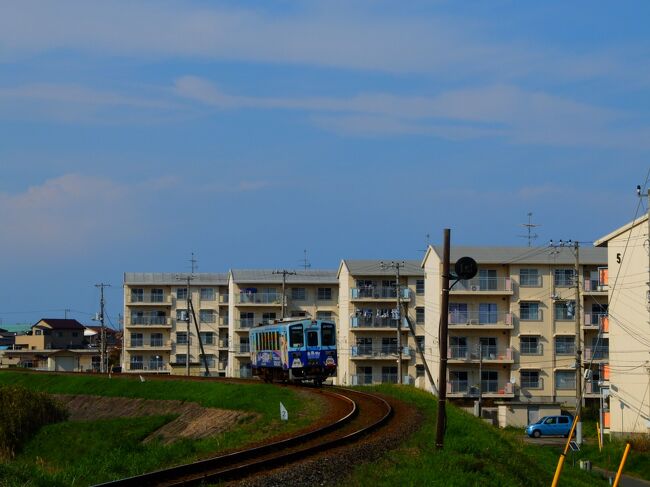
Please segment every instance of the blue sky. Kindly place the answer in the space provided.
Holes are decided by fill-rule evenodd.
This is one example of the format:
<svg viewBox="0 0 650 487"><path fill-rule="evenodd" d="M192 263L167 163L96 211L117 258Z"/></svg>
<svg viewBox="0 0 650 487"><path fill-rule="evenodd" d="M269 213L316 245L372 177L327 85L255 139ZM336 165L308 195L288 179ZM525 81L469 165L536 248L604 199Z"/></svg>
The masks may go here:
<svg viewBox="0 0 650 487"><path fill-rule="evenodd" d="M313 267L335 268L341 258L420 258L427 233L438 243L444 227L451 227L453 243L483 245L524 245L522 224L533 211L540 244L552 238L594 240L633 218L637 203L634 187L645 184L650 148L648 2L457 2L315 1L303 2L131 1L97 2L82 0L47 2L24 0L0 3L0 271L0 318L3 323L33 322L42 316L61 316L65 308L85 323L97 309L97 281L113 284L106 296L113 321L122 308L121 279L124 271L187 271L190 253L195 251L201 272L218 272L233 267L297 267L305 249Z"/></svg>

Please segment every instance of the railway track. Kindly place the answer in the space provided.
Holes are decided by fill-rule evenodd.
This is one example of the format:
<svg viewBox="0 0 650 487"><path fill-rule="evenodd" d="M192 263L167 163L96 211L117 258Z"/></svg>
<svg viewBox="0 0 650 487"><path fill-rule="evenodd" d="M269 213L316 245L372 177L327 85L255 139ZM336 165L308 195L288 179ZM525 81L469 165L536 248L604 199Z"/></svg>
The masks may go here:
<svg viewBox="0 0 650 487"><path fill-rule="evenodd" d="M191 463L97 485L96 487L139 486L165 486L196 485L243 479L258 472L301 460L334 448L355 442L360 438L387 423L392 415L392 408L383 398L358 391L332 388L321 392L344 402L348 406L336 420L325 426L297 436L260 446Z"/></svg>

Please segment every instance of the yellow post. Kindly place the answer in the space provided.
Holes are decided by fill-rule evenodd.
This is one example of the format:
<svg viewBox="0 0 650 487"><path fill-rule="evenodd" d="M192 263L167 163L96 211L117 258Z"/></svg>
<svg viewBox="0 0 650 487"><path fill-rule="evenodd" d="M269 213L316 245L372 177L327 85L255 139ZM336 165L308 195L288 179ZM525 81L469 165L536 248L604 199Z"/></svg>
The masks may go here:
<svg viewBox="0 0 650 487"><path fill-rule="evenodd" d="M613 487L617 487L619 483L620 478L622 474L623 468L627 457L631 446L630 443L627 443L626 446L618 471L613 484Z"/></svg>
<svg viewBox="0 0 650 487"><path fill-rule="evenodd" d="M600 426L599 422L596 423L597 429L597 434L599 447L599 451L602 451L602 446L600 430Z"/></svg>
<svg viewBox="0 0 650 487"><path fill-rule="evenodd" d="M563 451L560 456L558 463L552 483L552 487L557 487L563 466L567 452L568 452L570 445L575 429L580 417L578 413L574 419L574 420Z"/></svg>

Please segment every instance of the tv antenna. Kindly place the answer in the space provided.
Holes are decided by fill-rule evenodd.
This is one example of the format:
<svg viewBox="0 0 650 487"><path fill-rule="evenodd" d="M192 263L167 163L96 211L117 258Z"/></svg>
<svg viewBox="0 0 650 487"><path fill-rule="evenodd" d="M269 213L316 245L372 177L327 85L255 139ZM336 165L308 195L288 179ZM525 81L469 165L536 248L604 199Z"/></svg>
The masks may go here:
<svg viewBox="0 0 650 487"><path fill-rule="evenodd" d="M303 259L300 260L302 267L306 270L311 267L311 263L308 261L307 256L307 251L305 248L303 251L304 255Z"/></svg>
<svg viewBox="0 0 650 487"><path fill-rule="evenodd" d="M532 217L533 213L528 211L528 223L522 224L520 225L527 228L527 235L519 235L520 238L528 238L528 247L532 247L532 241L538 238L540 236L536 233L533 233L533 229L542 225L532 223Z"/></svg>
<svg viewBox="0 0 650 487"><path fill-rule="evenodd" d="M190 261L189 261L191 265L191 273L193 274L198 270L198 266L197 264L198 262L195 256L194 252L192 252Z"/></svg>
<svg viewBox="0 0 650 487"><path fill-rule="evenodd" d="M420 250L421 251L425 253L426 253L430 244L430 235L428 232L425 237L425 248Z"/></svg>

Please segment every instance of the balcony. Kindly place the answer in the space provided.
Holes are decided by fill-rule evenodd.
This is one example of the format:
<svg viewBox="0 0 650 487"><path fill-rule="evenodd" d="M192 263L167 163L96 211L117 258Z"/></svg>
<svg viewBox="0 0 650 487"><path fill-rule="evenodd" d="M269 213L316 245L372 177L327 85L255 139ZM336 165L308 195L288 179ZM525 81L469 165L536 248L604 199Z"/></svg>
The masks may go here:
<svg viewBox="0 0 650 487"><path fill-rule="evenodd" d="M481 381L481 395L485 398L514 398L514 387L512 383L508 382L502 382L489 380ZM451 398L470 398L479 396L479 384L470 386L469 381L447 381L447 395Z"/></svg>
<svg viewBox="0 0 650 487"><path fill-rule="evenodd" d="M161 328L171 328L172 325L170 317L162 316L131 316L129 328L140 327L145 327L150 328L154 327Z"/></svg>
<svg viewBox="0 0 650 487"><path fill-rule="evenodd" d="M218 326L227 328L229 325L229 318L226 314L226 316L222 316L219 318L219 322Z"/></svg>
<svg viewBox="0 0 650 487"><path fill-rule="evenodd" d="M219 361L218 363L217 370L221 372L225 371L227 367L227 362L223 361Z"/></svg>
<svg viewBox="0 0 650 487"><path fill-rule="evenodd" d="M249 354L250 352L250 344L248 343L240 343L235 345L235 354Z"/></svg>
<svg viewBox="0 0 650 487"><path fill-rule="evenodd" d="M602 312L598 313L585 313L584 316L583 328L586 330L602 330L604 334L609 332L609 320L607 312Z"/></svg>
<svg viewBox="0 0 650 487"><path fill-rule="evenodd" d="M600 283L599 280L585 279L583 289L584 294L595 295L607 295L608 291L608 286Z"/></svg>
<svg viewBox="0 0 650 487"><path fill-rule="evenodd" d="M585 395L586 397L595 398L600 397L601 391L601 387L597 381L590 380L592 381L587 381L585 385Z"/></svg>
<svg viewBox="0 0 650 487"><path fill-rule="evenodd" d="M222 305L228 305L229 303L229 294L219 294L219 304Z"/></svg>
<svg viewBox="0 0 650 487"><path fill-rule="evenodd" d="M368 287L356 288L350 288L350 298L354 301L395 301L397 297L397 287L367 286ZM400 287L400 299L404 301L409 301L411 297L411 289L404 287Z"/></svg>
<svg viewBox="0 0 650 487"><path fill-rule="evenodd" d="M584 361L590 361L592 360L597 361L607 361L609 357L609 346L599 346L597 347L586 347L584 350Z"/></svg>
<svg viewBox="0 0 650 487"><path fill-rule="evenodd" d="M351 350L351 355L352 359L363 359L386 360L396 361L398 354L398 347L395 345L367 346L363 346L353 346ZM407 360L414 355L415 351L409 347L402 347L402 359Z"/></svg>
<svg viewBox="0 0 650 487"><path fill-rule="evenodd" d="M494 312L466 311L455 311L449 313L448 323L450 328L479 329L513 329L512 313Z"/></svg>
<svg viewBox="0 0 650 487"><path fill-rule="evenodd" d="M131 340L126 347L127 350L136 350L140 351L145 350L162 350L171 351L172 344L170 340L153 340L149 341L137 340Z"/></svg>
<svg viewBox="0 0 650 487"><path fill-rule="evenodd" d="M537 377L537 380L531 379L525 379L527 380L522 379L520 387L523 389L536 391L543 390L544 386L544 377Z"/></svg>
<svg viewBox="0 0 650 487"><path fill-rule="evenodd" d="M169 365L163 362L161 363L146 364L137 362L133 362L128 365L127 372L138 373L167 373L167 374L171 372Z"/></svg>
<svg viewBox="0 0 650 487"><path fill-rule="evenodd" d="M244 319L239 319L235 320L235 329L241 330L242 329L249 329L255 326L255 320L252 318L242 318Z"/></svg>
<svg viewBox="0 0 650 487"><path fill-rule="evenodd" d="M351 385L362 385L385 384L397 384L398 380L398 374L355 374L350 376ZM404 376L403 384L413 384L414 380L412 376Z"/></svg>
<svg viewBox="0 0 650 487"><path fill-rule="evenodd" d="M219 348L228 348L229 344L229 343L228 339L219 339L219 340L218 344Z"/></svg>
<svg viewBox="0 0 650 487"><path fill-rule="evenodd" d="M164 295L156 293L144 293L146 294L129 295L127 305L134 306L138 305L161 306L171 306L173 301L173 296L170 294Z"/></svg>
<svg viewBox="0 0 650 487"><path fill-rule="evenodd" d="M399 320L388 317L378 317L374 315L369 317L359 316L350 317L350 326L354 328L389 329L396 330L398 325ZM407 331L408 331L408 327L401 326Z"/></svg>
<svg viewBox="0 0 650 487"><path fill-rule="evenodd" d="M469 280L461 280L451 289L450 293L455 294L493 295L509 295L513 294L512 280L507 277L505 278L477 278Z"/></svg>
<svg viewBox="0 0 650 487"><path fill-rule="evenodd" d="M280 306L282 303L282 295L278 293L246 293L242 292L237 295L237 304L242 305L276 305Z"/></svg>
<svg viewBox="0 0 650 487"><path fill-rule="evenodd" d="M452 363L497 363L514 363L513 354L513 348L508 348L500 349L496 347L484 347L479 355L477 347L474 347L475 352L470 352L467 346L457 346L453 345L448 348L448 361Z"/></svg>

